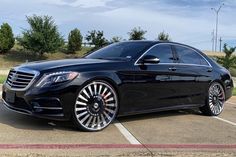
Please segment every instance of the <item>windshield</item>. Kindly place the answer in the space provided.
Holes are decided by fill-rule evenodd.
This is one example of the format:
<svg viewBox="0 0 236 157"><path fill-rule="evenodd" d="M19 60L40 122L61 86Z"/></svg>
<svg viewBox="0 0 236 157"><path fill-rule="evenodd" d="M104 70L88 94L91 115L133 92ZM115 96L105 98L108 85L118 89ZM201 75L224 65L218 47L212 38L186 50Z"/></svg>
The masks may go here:
<svg viewBox="0 0 236 157"><path fill-rule="evenodd" d="M118 43L112 44L96 51L86 56L85 58L96 59L130 59L135 58L139 55L144 51L150 47L153 43L151 42L120 42L122 43Z"/></svg>

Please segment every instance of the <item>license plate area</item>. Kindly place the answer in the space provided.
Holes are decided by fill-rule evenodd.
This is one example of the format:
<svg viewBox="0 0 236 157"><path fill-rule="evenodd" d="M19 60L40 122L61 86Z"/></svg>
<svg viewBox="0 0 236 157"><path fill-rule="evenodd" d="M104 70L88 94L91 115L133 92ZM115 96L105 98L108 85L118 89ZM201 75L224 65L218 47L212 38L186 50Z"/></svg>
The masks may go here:
<svg viewBox="0 0 236 157"><path fill-rule="evenodd" d="M6 94L6 101L10 103L14 103L15 101L15 94L16 96L15 92L11 91L7 91Z"/></svg>

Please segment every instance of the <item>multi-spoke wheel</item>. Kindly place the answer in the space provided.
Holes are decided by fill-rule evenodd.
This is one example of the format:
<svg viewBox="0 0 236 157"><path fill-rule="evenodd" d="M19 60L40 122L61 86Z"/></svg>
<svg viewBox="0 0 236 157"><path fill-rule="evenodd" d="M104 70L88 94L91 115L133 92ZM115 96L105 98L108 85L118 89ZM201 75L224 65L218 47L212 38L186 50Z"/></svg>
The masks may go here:
<svg viewBox="0 0 236 157"><path fill-rule="evenodd" d="M200 108L200 109L203 113L207 115L216 116L220 114L223 110L225 99L225 95L224 90L221 84L215 82L211 84L208 91L208 96L207 100L206 105Z"/></svg>
<svg viewBox="0 0 236 157"><path fill-rule="evenodd" d="M81 89L78 95L74 109L74 118L75 122L79 127L80 128L87 131L98 131L103 129L109 125L114 119L117 113L118 107L118 101L117 96L115 91L112 87L111 85L104 81L95 81L90 83Z"/></svg>

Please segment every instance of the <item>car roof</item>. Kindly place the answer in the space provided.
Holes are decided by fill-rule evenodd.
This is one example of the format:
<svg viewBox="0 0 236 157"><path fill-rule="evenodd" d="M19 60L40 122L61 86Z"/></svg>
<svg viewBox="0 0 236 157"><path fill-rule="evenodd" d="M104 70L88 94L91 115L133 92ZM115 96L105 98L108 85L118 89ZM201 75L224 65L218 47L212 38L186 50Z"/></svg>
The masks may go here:
<svg viewBox="0 0 236 157"><path fill-rule="evenodd" d="M128 42L126 43L133 42L140 43L138 42L143 43L141 42L146 43L151 43L155 44L162 43L166 43L175 44L184 45L189 47L190 46L181 43L169 41L165 41L151 40L130 40L126 41L121 41L124 42Z"/></svg>
<svg viewBox="0 0 236 157"><path fill-rule="evenodd" d="M202 52L200 50L194 47L181 43L169 41L165 41L151 40L130 40L128 41L122 41L125 42L137 42L150 43L151 44L152 43L154 45L160 43L174 44L187 47L190 48L191 48L200 52Z"/></svg>

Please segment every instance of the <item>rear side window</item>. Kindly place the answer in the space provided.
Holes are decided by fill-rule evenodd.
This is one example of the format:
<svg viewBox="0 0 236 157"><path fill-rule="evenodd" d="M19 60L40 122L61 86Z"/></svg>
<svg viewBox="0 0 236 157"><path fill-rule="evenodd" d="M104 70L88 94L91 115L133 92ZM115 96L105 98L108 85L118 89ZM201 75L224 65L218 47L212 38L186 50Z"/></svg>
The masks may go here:
<svg viewBox="0 0 236 157"><path fill-rule="evenodd" d="M150 50L148 51L147 55L152 55L158 57L160 59L160 63L173 63L173 55L172 51L171 46L167 44L162 44L164 45L158 45L154 47Z"/></svg>
<svg viewBox="0 0 236 157"><path fill-rule="evenodd" d="M209 65L205 59L195 51L189 48L188 48L181 46L175 46L176 51L178 56L178 59L180 63L189 64L204 65L209 66Z"/></svg>

